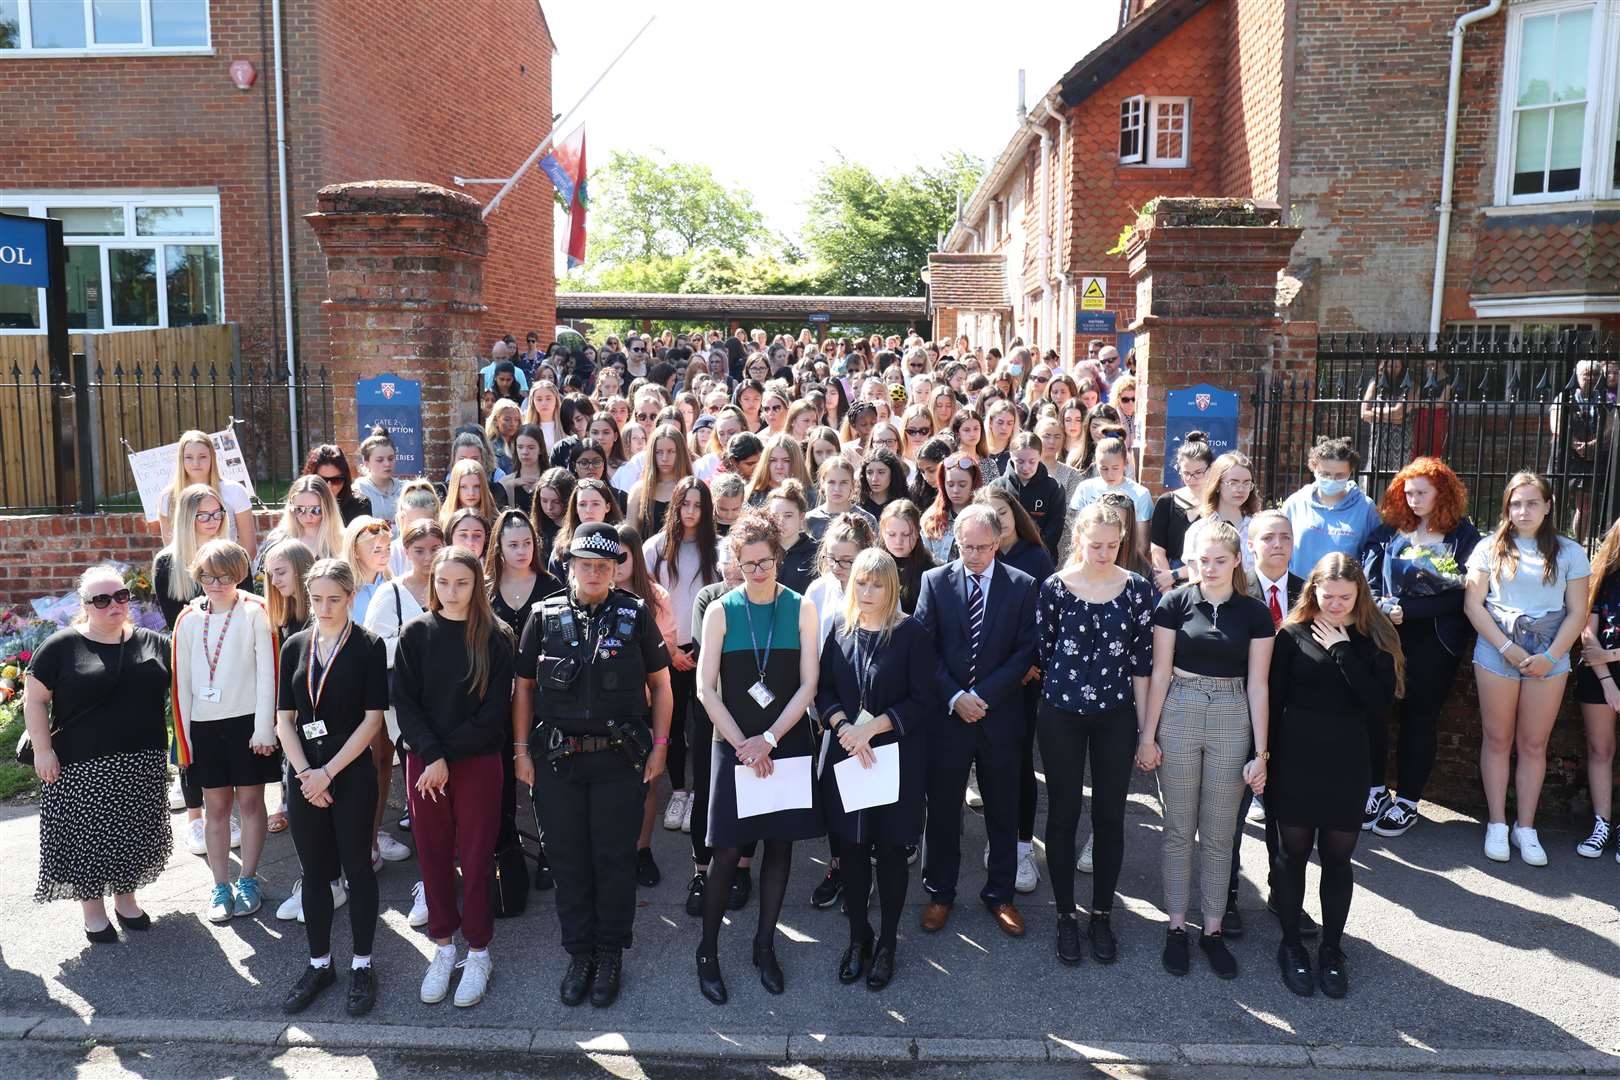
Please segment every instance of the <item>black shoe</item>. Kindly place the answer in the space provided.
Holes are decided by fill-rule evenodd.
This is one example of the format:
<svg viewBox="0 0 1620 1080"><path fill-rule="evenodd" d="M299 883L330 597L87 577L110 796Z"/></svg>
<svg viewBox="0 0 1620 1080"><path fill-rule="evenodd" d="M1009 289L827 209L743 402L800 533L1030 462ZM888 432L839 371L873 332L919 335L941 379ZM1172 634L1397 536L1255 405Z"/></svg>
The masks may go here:
<svg viewBox="0 0 1620 1080"><path fill-rule="evenodd" d="M359 1017L368 1014L376 1003L377 981L374 969L369 965L362 968L354 968L351 972L351 979L346 1006L348 1016Z"/></svg>
<svg viewBox="0 0 1620 1080"><path fill-rule="evenodd" d="M595 972L594 958L587 954L572 954L559 988L559 996L563 1004L572 1007L580 1005L589 994Z"/></svg>
<svg viewBox="0 0 1620 1080"><path fill-rule="evenodd" d="M1176 928L1168 930L1166 944L1162 957L1164 969L1173 975L1182 976L1188 974L1190 966L1189 947L1185 928Z"/></svg>
<svg viewBox="0 0 1620 1080"><path fill-rule="evenodd" d="M706 872L702 871L696 871L688 886L685 907L686 914L691 917L701 917L703 913L704 899L707 881Z"/></svg>
<svg viewBox="0 0 1620 1080"><path fill-rule="evenodd" d="M89 941L96 944L118 943L119 939L117 931L110 922L109 925L99 930L94 931L86 929L85 934Z"/></svg>
<svg viewBox="0 0 1620 1080"><path fill-rule="evenodd" d="M1285 986L1294 993L1303 997L1309 997L1314 994L1315 984L1308 953L1302 945L1290 946L1285 942L1279 945L1277 957L1282 980Z"/></svg>
<svg viewBox="0 0 1620 1080"><path fill-rule="evenodd" d="M840 872L838 867L830 867L822 881L817 885L812 894L811 901L814 908L821 909L831 908L838 901L843 891L843 885Z"/></svg>
<svg viewBox="0 0 1620 1080"><path fill-rule="evenodd" d="M717 955L707 957L700 953L697 957L697 965L700 990L703 996L714 1004L723 1005L728 1002L728 993L719 967Z"/></svg>
<svg viewBox="0 0 1620 1080"><path fill-rule="evenodd" d="M859 980L866 971L872 956L872 943L869 937L861 942L853 942L847 947L838 971L838 979L841 984L850 985Z"/></svg>
<svg viewBox="0 0 1620 1080"><path fill-rule="evenodd" d="M753 963L758 968L761 985L770 993L774 995L783 994L785 987L784 975L771 945L762 945L756 942L753 951Z"/></svg>
<svg viewBox="0 0 1620 1080"><path fill-rule="evenodd" d="M1056 950L1059 960L1066 965L1075 965L1081 963L1082 957L1078 917L1076 913L1070 912L1057 915Z"/></svg>
<svg viewBox="0 0 1620 1080"><path fill-rule="evenodd" d="M1099 962L1105 964L1115 963L1118 956L1117 939L1112 929L1110 911L1093 912L1090 918L1089 933L1092 956Z"/></svg>
<svg viewBox="0 0 1620 1080"><path fill-rule="evenodd" d="M1227 947L1222 934L1201 934L1199 944L1214 973L1222 979L1234 979L1238 973L1237 962Z"/></svg>
<svg viewBox="0 0 1620 1080"><path fill-rule="evenodd" d="M1221 920L1221 935L1233 941L1242 938L1245 929L1242 915L1237 905L1236 895L1229 897L1227 908Z"/></svg>
<svg viewBox="0 0 1620 1080"><path fill-rule="evenodd" d="M148 931L152 925L152 921L148 913L143 912L133 917L128 917L115 911L117 922L127 931Z"/></svg>
<svg viewBox="0 0 1620 1080"><path fill-rule="evenodd" d="M534 890L539 891L546 891L555 887L555 881L549 863L542 848L539 856L534 874Z"/></svg>
<svg viewBox="0 0 1620 1080"><path fill-rule="evenodd" d="M1302 909L1300 913L1299 926L1299 933L1302 938L1313 939L1319 935L1320 928L1307 911ZM1272 915L1280 917L1274 896L1268 898L1267 908Z"/></svg>
<svg viewBox="0 0 1620 1080"><path fill-rule="evenodd" d="M661 882L661 874L654 860L650 848L641 848L637 850L636 861L636 876L638 884L642 887L651 888L655 887Z"/></svg>
<svg viewBox="0 0 1620 1080"><path fill-rule="evenodd" d="M752 892L752 880L750 868L738 867L731 888L728 906L729 910L734 911L742 910L747 904Z"/></svg>
<svg viewBox="0 0 1620 1080"><path fill-rule="evenodd" d="M895 947L891 943L878 946L871 960L866 982L868 990L877 991L884 989L892 980L895 962Z"/></svg>
<svg viewBox="0 0 1620 1080"><path fill-rule="evenodd" d="M600 1008L612 1005L619 994L622 969L622 954L619 950L607 949L598 949L595 955L595 974L590 995L591 1005Z"/></svg>
<svg viewBox="0 0 1620 1080"><path fill-rule="evenodd" d="M1317 958L1319 982L1322 990L1328 997L1337 999L1345 997L1348 991L1347 967L1345 954L1340 948L1324 944L1319 949Z"/></svg>
<svg viewBox="0 0 1620 1080"><path fill-rule="evenodd" d="M300 977L283 1001L283 1011L289 1014L295 1014L303 1011L327 988L334 984L336 980L333 968L329 965L322 967L306 966Z"/></svg>

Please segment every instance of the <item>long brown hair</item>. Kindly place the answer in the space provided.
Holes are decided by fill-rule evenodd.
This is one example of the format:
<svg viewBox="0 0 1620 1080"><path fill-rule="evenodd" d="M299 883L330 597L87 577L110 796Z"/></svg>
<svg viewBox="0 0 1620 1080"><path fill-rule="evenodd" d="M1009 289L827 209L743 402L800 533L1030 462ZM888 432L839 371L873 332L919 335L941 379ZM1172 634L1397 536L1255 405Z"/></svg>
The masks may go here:
<svg viewBox="0 0 1620 1080"><path fill-rule="evenodd" d="M717 537L715 529L712 497L707 485L695 476L688 476L677 482L672 494L662 533L662 545L651 571L656 575L663 572L666 566L671 587L679 582L679 554L682 544L689 541L696 545L699 557L699 581L705 585L721 581L717 555ZM699 493L701 507L699 523L689 536L686 530L680 512L688 495L694 490Z"/></svg>
<svg viewBox="0 0 1620 1080"><path fill-rule="evenodd" d="M265 589L268 615L273 632L280 635L287 626L296 624L301 626L308 623L310 616L307 594L303 587L304 578L316 561L313 552L299 539L287 537L272 545L264 554L262 564L265 569ZM269 563L276 558L286 561L291 569L295 583L291 596L283 596L280 590L269 583Z"/></svg>
<svg viewBox="0 0 1620 1080"><path fill-rule="evenodd" d="M501 554L501 538L508 529L522 529L530 534L533 546L529 570L538 576L546 571L542 561L541 538L528 516L519 509L509 508L502 511L497 517L486 540L485 563L485 573L491 598L500 586L504 571L504 560Z"/></svg>
<svg viewBox="0 0 1620 1080"><path fill-rule="evenodd" d="M638 521L632 522L642 534L650 536L656 530L654 521L656 489L663 477L659 475L656 463L656 451L659 440L671 440L675 447L674 473L669 479L676 482L692 474L690 458L684 434L677 425L660 423L654 428L642 452L645 456L643 470L636 489Z"/></svg>
<svg viewBox="0 0 1620 1080"><path fill-rule="evenodd" d="M1620 519L1617 519L1605 534L1593 558L1589 586L1588 608L1593 607L1602 588L1605 578L1620 565Z"/></svg>
<svg viewBox="0 0 1620 1080"><path fill-rule="evenodd" d="M663 606L658 599L644 556L644 542L638 530L628 522L621 522L616 527L621 545L625 548L627 559L631 568L629 581L620 587L641 599L647 604L649 610L656 615Z"/></svg>
<svg viewBox="0 0 1620 1080"><path fill-rule="evenodd" d="M1114 510L1122 521L1122 532L1120 548L1116 555L1116 564L1151 581L1154 573L1151 563L1144 553L1138 549L1137 522L1134 501L1122 491L1104 491L1093 504ZM1080 526L1077 521L1074 536L1079 534Z"/></svg>
<svg viewBox="0 0 1620 1080"><path fill-rule="evenodd" d="M466 684L471 694L482 699L488 690L491 640L503 640L507 649L512 647L511 631L494 615L485 585L482 566L476 556L462 548L444 547L435 555L428 583L428 612L438 613L443 607L436 591L436 573L445 563L454 562L468 569L473 576L472 598L469 605L465 634L469 660Z"/></svg>
<svg viewBox="0 0 1620 1080"><path fill-rule="evenodd" d="M1014 533L1016 538L1044 548L1044 542L1039 530L1031 517L1018 500L1008 489L992 484L980 488L974 495L972 502L996 509L995 503L999 503L1007 507L1014 521Z"/></svg>
<svg viewBox="0 0 1620 1080"><path fill-rule="evenodd" d="M1319 583L1328 580L1353 583L1357 590L1356 602L1352 612L1354 628L1361 634L1372 639L1377 648L1391 656L1394 662L1396 681L1396 697L1404 697L1405 660L1398 633L1389 618L1375 605L1361 567L1353 557L1342 552L1332 552L1322 558L1310 573L1294 606L1286 617L1285 624L1309 625L1321 614L1315 591Z"/></svg>
<svg viewBox="0 0 1620 1080"><path fill-rule="evenodd" d="M1521 471L1510 478L1504 490L1500 520L1491 538L1489 553L1490 576L1499 581L1517 574L1519 559L1514 528L1508 512L1513 492L1519 487L1530 486L1535 488L1547 504L1547 511L1534 539L1544 561L1543 584L1552 584L1558 577L1559 548L1558 536L1554 520L1553 494L1545 479L1532 471Z"/></svg>

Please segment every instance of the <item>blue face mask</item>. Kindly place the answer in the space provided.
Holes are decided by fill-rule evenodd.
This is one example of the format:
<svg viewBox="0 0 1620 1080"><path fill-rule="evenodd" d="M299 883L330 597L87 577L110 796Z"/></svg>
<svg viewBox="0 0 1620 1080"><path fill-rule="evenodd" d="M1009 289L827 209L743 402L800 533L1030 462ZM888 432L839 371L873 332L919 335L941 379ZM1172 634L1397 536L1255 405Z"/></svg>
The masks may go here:
<svg viewBox="0 0 1620 1080"><path fill-rule="evenodd" d="M1021 365L1014 364L1009 366L1008 371L1014 377L1021 377L1023 373L1023 369Z"/></svg>
<svg viewBox="0 0 1620 1080"><path fill-rule="evenodd" d="M1333 497L1343 494L1347 489L1350 483L1349 479L1332 479L1318 475L1315 482L1318 491L1322 496Z"/></svg>

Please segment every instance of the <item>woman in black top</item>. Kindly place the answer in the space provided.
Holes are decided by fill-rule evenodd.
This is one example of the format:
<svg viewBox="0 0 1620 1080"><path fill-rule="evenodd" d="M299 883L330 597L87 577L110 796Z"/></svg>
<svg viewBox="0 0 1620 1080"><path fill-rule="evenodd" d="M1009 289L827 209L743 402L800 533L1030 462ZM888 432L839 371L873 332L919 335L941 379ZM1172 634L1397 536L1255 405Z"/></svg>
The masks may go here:
<svg viewBox="0 0 1620 1080"><path fill-rule="evenodd" d="M1175 574L1181 567L1186 533L1192 522L1200 515L1206 478L1215 456L1203 432L1191 431L1175 455L1182 486L1158 497L1150 523L1151 535L1151 555L1156 587L1163 593L1189 576Z"/></svg>
<svg viewBox="0 0 1620 1080"><path fill-rule="evenodd" d="M830 833L838 839L850 940L837 975L846 986L865 974L868 989L882 989L892 979L898 924L904 905L908 875L907 846L916 843L924 824L926 776L925 747L927 723L943 708L937 688L936 662L931 635L899 609L899 577L893 558L881 551L869 548L857 555L849 576L848 599L822 653L816 705L822 721L833 733L819 780ZM898 757L899 795L894 803L845 812L838 779L838 763L854 756L865 769L875 764L874 752L892 745ZM880 930L874 943L868 913L874 859L880 904Z"/></svg>
<svg viewBox="0 0 1620 1080"><path fill-rule="evenodd" d="M536 562L536 567L547 567L551 562L557 536L563 524L576 483L574 475L567 468L553 467L545 471L534 491L530 517L538 532L541 542Z"/></svg>
<svg viewBox="0 0 1620 1080"><path fill-rule="evenodd" d="M305 880L327 882L340 867L347 880L354 954L347 1008L350 1015L365 1015L375 1004L376 981L370 965L378 912L378 888L371 858L378 775L369 750L389 703L387 655L383 642L348 618L355 585L352 569L339 559L317 561L305 579L314 624L289 638L281 647L277 723L279 739L295 783L289 784L289 823ZM329 888L304 889L303 903L311 961L282 1003L288 1013L302 1012L335 980L329 947L334 903Z"/></svg>
<svg viewBox="0 0 1620 1080"><path fill-rule="evenodd" d="M369 498L354 493L352 470L341 448L333 444L322 444L310 450L305 463L303 474L318 476L327 483L333 495L345 526L358 516L371 516L372 510Z"/></svg>
<svg viewBox="0 0 1620 1080"><path fill-rule="evenodd" d="M899 499L886 506L879 522L878 537L883 548L896 562L900 580L900 609L907 614L913 613L919 596L922 576L936 565L933 558L921 541L921 513L916 505L908 499Z"/></svg>
<svg viewBox="0 0 1620 1080"><path fill-rule="evenodd" d="M152 920L137 905L135 890L159 878L173 846L166 801L167 729L164 704L171 676L168 636L133 626L129 618L130 595L117 568L103 563L82 574L77 590L83 606L78 622L49 636L33 653L25 681L24 718L34 752L34 769L42 785L39 804L40 856L35 902L71 898L80 901L85 932L91 942L110 943L118 939L104 905L110 892L119 924L129 931L148 930Z"/></svg>
<svg viewBox="0 0 1620 1080"><path fill-rule="evenodd" d="M803 596L819 575L817 564L818 542L803 528L808 502L803 487L797 480L789 479L769 492L764 509L777 524L784 553L776 574L779 583Z"/></svg>
<svg viewBox="0 0 1620 1080"><path fill-rule="evenodd" d="M1229 523L1218 519L1205 528L1193 556L1197 581L1165 594L1154 613L1154 653L1149 699L1137 749L1137 765L1145 771L1159 770L1164 813L1163 876L1170 927L1162 963L1172 975L1187 974L1189 949L1185 930L1195 835L1198 848L1203 933L1199 944L1218 977L1235 978L1238 968L1220 933L1230 874L1231 846L1244 784L1260 795L1266 782L1268 708L1267 675L1275 632L1267 606L1247 593L1239 535Z"/></svg>
<svg viewBox="0 0 1620 1080"><path fill-rule="evenodd" d="M875 520L879 520L888 503L905 496L907 491L907 473L905 465L893 450L879 447L867 451L861 466L859 507L864 510Z"/></svg>
<svg viewBox="0 0 1620 1080"><path fill-rule="evenodd" d="M515 508L501 511L495 522L485 554L482 578L488 581L489 599L494 613L519 640L535 603L562 590L562 584L539 565L539 538L527 515Z"/></svg>
<svg viewBox="0 0 1620 1080"><path fill-rule="evenodd" d="M1348 991L1342 942L1352 891L1351 857L1359 835L1367 787L1370 729L1403 691L1404 665L1399 636L1387 617L1376 608L1360 568L1351 556L1334 551L1317 563L1278 636L1269 672L1272 762L1266 794L1267 815L1276 822L1282 854L1276 901L1283 934L1278 960L1284 984L1305 997L1313 992L1310 961L1301 941L1299 928L1307 865L1314 847L1320 855L1322 920L1317 975L1324 993L1337 999Z"/></svg>

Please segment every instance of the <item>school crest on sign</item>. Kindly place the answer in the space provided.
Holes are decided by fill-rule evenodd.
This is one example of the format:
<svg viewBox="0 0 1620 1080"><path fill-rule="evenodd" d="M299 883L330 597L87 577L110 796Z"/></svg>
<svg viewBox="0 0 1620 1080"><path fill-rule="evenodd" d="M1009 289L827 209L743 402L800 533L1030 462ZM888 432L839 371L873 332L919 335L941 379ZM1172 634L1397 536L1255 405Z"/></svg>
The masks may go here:
<svg viewBox="0 0 1620 1080"><path fill-rule="evenodd" d="M1212 403L1212 396L1208 393L1198 393L1195 398L1195 402L1197 409L1201 412L1207 411ZM385 396L388 388L385 383Z"/></svg>

